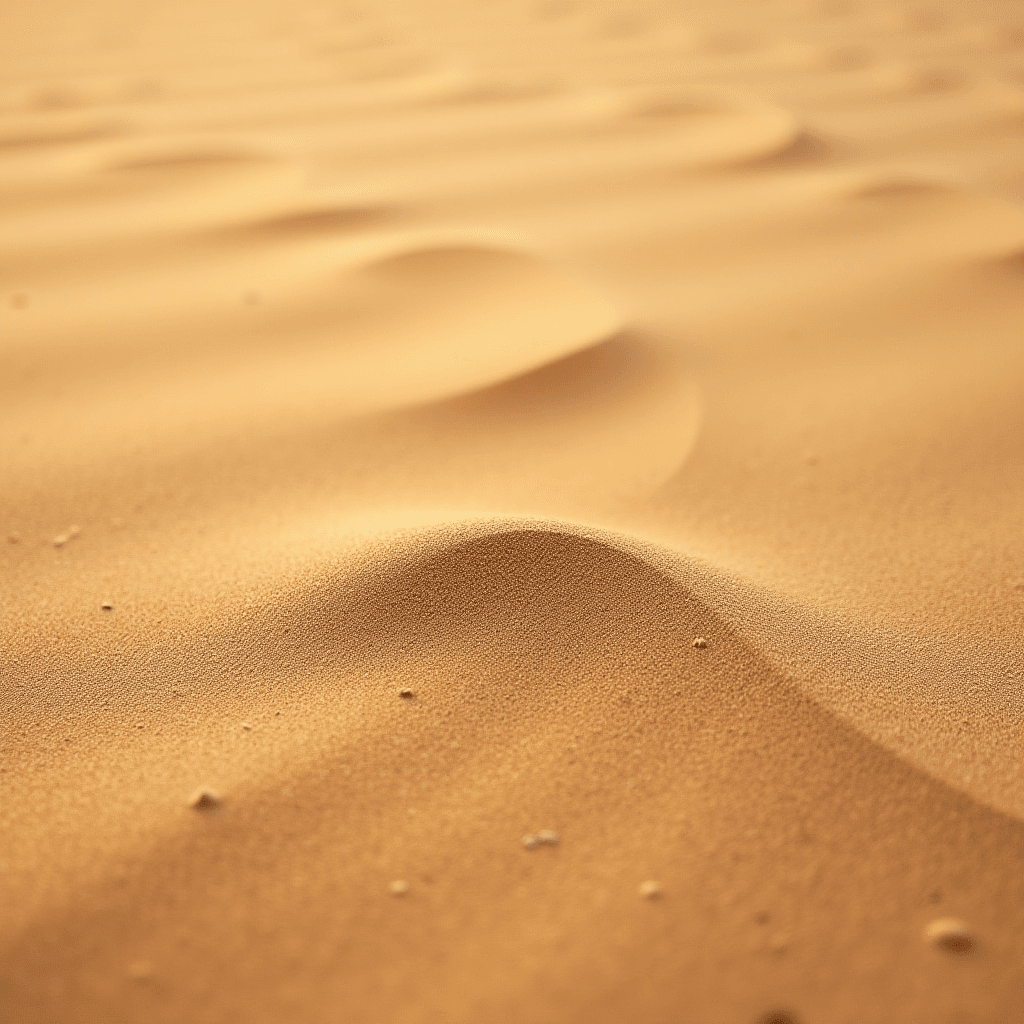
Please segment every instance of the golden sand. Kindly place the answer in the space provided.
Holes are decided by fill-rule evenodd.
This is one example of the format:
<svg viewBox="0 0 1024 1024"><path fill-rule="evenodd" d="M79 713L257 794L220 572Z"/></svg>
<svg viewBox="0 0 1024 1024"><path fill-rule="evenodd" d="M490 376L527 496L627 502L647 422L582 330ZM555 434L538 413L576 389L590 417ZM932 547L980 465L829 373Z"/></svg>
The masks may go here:
<svg viewBox="0 0 1024 1024"><path fill-rule="evenodd" d="M16 1024L621 1024L1020 1024L1024 1005L1024 13L1014 0L636 0L56 2L9 4L0 53L0 616L0 1021Z"/></svg>

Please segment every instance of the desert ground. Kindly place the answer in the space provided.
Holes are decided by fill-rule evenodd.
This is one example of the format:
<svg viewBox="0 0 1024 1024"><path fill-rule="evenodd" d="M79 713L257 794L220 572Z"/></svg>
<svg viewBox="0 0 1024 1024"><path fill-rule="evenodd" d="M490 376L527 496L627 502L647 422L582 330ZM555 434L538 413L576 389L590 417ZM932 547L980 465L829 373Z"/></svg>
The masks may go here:
<svg viewBox="0 0 1024 1024"><path fill-rule="evenodd" d="M0 1022L27 1024L1024 1024L1024 7L1014 0L157 0L10 3L0 53Z"/></svg>

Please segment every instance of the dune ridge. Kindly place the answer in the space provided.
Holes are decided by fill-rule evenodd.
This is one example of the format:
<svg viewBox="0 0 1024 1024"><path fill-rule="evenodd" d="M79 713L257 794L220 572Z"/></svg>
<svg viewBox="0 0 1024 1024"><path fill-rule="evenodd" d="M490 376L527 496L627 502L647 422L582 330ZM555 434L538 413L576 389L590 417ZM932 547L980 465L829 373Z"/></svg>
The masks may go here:
<svg viewBox="0 0 1024 1024"><path fill-rule="evenodd" d="M625 980L642 968L660 994L642 1009L664 1020L666 995L692 999L695 974L714 996L706 1019L723 1020L758 1009L734 978L753 972L770 992L824 945L834 969L802 989L804 1013L863 987L904 1013L949 1004L960 984L917 938L931 904L972 906L975 925L994 948L972 971L987 995L971 1009L994 1014L1014 993L1010 956L1020 947L1007 916L1006 868L1020 861L1024 823L992 812L909 767L812 703L691 592L629 548L563 527L508 522L438 530L406 544L407 555L340 588L329 572L285 601L247 610L232 626L213 618L183 644L230 676L252 670L292 680L286 688L262 681L215 692L201 675L183 678L174 663L146 665L151 706L113 712L119 718L146 717L148 755L136 744L138 840L118 855L68 908L40 913L4 961L31 973L34 962L112 964L126 945L161 966L149 985L131 990L131 1012L171 1021L191 1004L202 1021L230 1012L268 1012L246 951L257 940L291 963L294 983L273 993L273 1010L329 1020L333 999L368 999L380 1014L403 1020L435 1014L459 1020L515 998L503 966L515 948L530 987L555 982L544 962L556 951L585 980L585 1013L639 1005ZM401 984L381 953L411 929L417 943L444 944L433 981ZM226 799L223 812L204 819L169 797L199 758ZM636 903L637 872L655 875L689 913L656 917ZM553 824L564 838L552 863L535 863L517 840L535 821ZM273 922L296 913L312 923L318 944L297 960ZM587 908L543 926L512 885L537 897ZM410 906L383 906L372 895L390 874L411 875ZM207 707L216 699L218 715L202 715L186 744L167 707ZM115 992L100 980L75 989L80 1009L98 1013ZM864 903L866 880L908 893L900 905ZM740 931L746 949L725 959L714 959L715 936ZM60 1011L60 997L26 1008L29 1021ZM796 913L795 898L830 907L826 916ZM557 989L541 1019L558 1020L566 1009ZM207 967L187 985L173 984L197 959ZM209 984L224 971L238 980L237 992ZM909 990L899 980L906 971L928 980ZM878 936L868 952L852 936L866 932ZM651 928L666 953L651 959ZM655 846L647 839L651 819L661 822ZM398 698L399 682L413 688L411 703Z"/></svg>

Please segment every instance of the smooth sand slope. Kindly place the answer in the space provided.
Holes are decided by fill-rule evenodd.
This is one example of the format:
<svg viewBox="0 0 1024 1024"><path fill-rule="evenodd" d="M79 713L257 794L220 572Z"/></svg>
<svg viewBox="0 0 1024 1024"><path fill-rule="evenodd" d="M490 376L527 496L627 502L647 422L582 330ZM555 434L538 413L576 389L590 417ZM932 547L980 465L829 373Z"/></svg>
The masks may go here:
<svg viewBox="0 0 1024 1024"><path fill-rule="evenodd" d="M59 4L44 0L7 13L0 87L0 1020L14 1024L322 1024L891 1024L1023 1024L1024 965L1024 15L1011 0L700 2L388 0L372 3Z"/></svg>

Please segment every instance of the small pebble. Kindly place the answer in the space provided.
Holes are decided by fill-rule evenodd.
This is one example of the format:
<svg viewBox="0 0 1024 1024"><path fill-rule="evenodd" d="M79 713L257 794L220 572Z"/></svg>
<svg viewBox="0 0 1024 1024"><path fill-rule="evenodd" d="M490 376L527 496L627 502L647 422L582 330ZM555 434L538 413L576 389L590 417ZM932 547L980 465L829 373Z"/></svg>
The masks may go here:
<svg viewBox="0 0 1024 1024"><path fill-rule="evenodd" d="M708 646L706 638L701 637L696 637L692 642L692 646L697 649L704 649Z"/></svg>
<svg viewBox="0 0 1024 1024"><path fill-rule="evenodd" d="M548 829L538 831L536 837L539 843L551 845L557 845L560 841L560 836L556 831Z"/></svg>
<svg viewBox="0 0 1024 1024"><path fill-rule="evenodd" d="M389 888L392 895L399 896L405 895L409 890L409 885L407 881L403 880L395 880L390 883Z"/></svg>
<svg viewBox="0 0 1024 1024"><path fill-rule="evenodd" d="M784 1010L775 1010L762 1014L758 1019L757 1024L799 1024L799 1020L795 1015L788 1011Z"/></svg>
<svg viewBox="0 0 1024 1024"><path fill-rule="evenodd" d="M250 731L252 728L251 724L243 722L240 727L245 731Z"/></svg>
<svg viewBox="0 0 1024 1024"><path fill-rule="evenodd" d="M640 884L638 891L640 897L651 900L660 898L662 895L662 889L658 882L649 880Z"/></svg>
<svg viewBox="0 0 1024 1024"><path fill-rule="evenodd" d="M946 952L956 955L964 955L970 953L975 945L975 939L968 926L962 921L952 918L943 918L935 920L928 924L924 931L924 940Z"/></svg>
<svg viewBox="0 0 1024 1024"><path fill-rule="evenodd" d="M57 535L53 540L54 547L61 548L70 541L78 537L81 533L81 526L73 525L63 534Z"/></svg>
<svg viewBox="0 0 1024 1024"><path fill-rule="evenodd" d="M190 807L196 810L203 811L208 811L216 809L220 807L222 802L221 797L213 791L207 788L200 788L193 793L188 802Z"/></svg>
<svg viewBox="0 0 1024 1024"><path fill-rule="evenodd" d="M410 689L406 688L399 691L399 696L403 699L412 699L414 696L414 692Z"/></svg>
<svg viewBox="0 0 1024 1024"><path fill-rule="evenodd" d="M109 611L113 610L114 606L110 600L102 602L101 607L102 610Z"/></svg>
<svg viewBox="0 0 1024 1024"><path fill-rule="evenodd" d="M540 841L536 835L528 834L521 839L522 845L528 850L536 849L540 845Z"/></svg>

